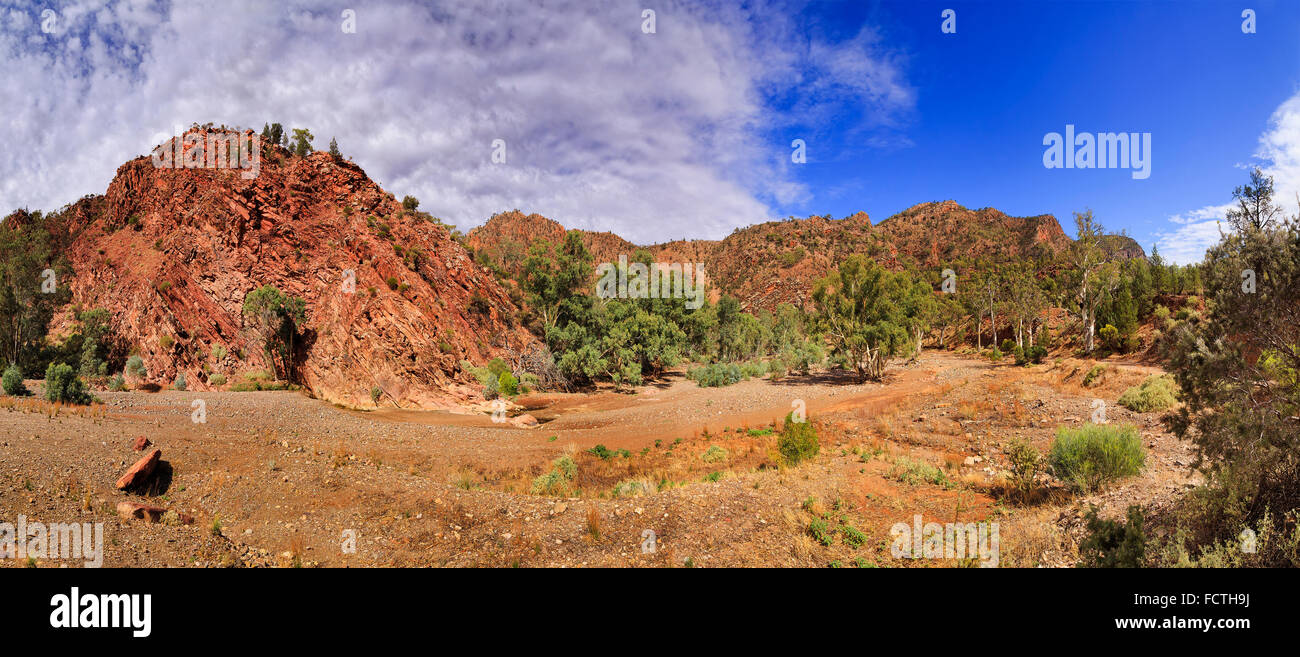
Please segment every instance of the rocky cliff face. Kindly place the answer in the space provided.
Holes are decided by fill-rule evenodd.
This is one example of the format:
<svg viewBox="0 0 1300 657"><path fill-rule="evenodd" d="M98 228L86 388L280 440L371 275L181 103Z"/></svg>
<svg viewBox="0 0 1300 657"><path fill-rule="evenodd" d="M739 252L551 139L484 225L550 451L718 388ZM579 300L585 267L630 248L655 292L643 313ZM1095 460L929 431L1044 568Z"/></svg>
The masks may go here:
<svg viewBox="0 0 1300 657"><path fill-rule="evenodd" d="M1102 250L1113 258L1129 260L1137 258L1146 259L1147 255L1139 243L1128 235L1104 235L1099 243Z"/></svg>
<svg viewBox="0 0 1300 657"><path fill-rule="evenodd" d="M278 146L265 146L258 176L246 180L238 170L156 167L148 156L122 165L104 197L84 199L71 209L67 251L77 274L71 285L76 305L110 309L116 330L141 353L152 381L167 383L183 372L191 389L207 389L218 372L233 383L246 373L272 370L261 345L241 314L245 295L265 284L306 300L308 320L293 363L294 377L320 398L356 406L371 406L371 389L379 388L381 404L426 408L451 407L478 399L477 388L458 363L463 359L478 362L531 347L536 339L515 323L515 308L490 273L475 264L442 224L422 213L405 211L394 198L372 182L358 166L320 151L301 158Z"/></svg>

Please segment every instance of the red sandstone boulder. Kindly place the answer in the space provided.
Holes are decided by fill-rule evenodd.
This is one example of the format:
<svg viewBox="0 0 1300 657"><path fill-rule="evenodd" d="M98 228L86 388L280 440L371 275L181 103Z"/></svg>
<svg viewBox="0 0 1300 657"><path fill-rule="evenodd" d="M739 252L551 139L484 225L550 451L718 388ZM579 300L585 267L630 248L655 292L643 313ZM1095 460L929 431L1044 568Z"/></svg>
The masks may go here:
<svg viewBox="0 0 1300 657"><path fill-rule="evenodd" d="M534 428L538 426L539 422L535 417L529 414L522 414L515 417L510 420L513 425L520 428Z"/></svg>
<svg viewBox="0 0 1300 657"><path fill-rule="evenodd" d="M142 451L153 444L144 436L139 436L133 441L132 446L133 451Z"/></svg>
<svg viewBox="0 0 1300 657"><path fill-rule="evenodd" d="M161 449L154 449L129 468L127 472L116 482L116 489L126 489L140 484L147 479L156 467L161 457Z"/></svg>

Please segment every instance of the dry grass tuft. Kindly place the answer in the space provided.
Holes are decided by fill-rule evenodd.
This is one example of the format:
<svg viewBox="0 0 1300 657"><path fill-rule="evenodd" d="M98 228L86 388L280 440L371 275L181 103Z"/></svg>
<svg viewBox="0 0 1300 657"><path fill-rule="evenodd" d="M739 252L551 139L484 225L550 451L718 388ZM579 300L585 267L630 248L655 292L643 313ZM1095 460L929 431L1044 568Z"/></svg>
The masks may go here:
<svg viewBox="0 0 1300 657"><path fill-rule="evenodd" d="M601 519L600 512L593 506L588 509L585 526L586 534L585 538L593 543L598 543L601 538Z"/></svg>

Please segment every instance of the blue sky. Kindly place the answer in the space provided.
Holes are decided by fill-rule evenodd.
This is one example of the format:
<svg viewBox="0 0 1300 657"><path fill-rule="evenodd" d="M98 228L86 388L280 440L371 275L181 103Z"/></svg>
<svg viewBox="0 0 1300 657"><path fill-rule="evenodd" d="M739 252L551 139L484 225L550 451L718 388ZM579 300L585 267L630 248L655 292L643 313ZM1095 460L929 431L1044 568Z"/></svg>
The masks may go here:
<svg viewBox="0 0 1300 657"><path fill-rule="evenodd" d="M905 54L904 78L916 91L915 107L903 118L905 145L885 149L843 135L848 121L809 145L809 164L795 170L797 179L819 194L785 208L790 214L829 213L839 218L864 208L878 221L917 202L950 198L970 207L992 206L1014 215L1052 213L1072 235L1071 212L1090 208L1109 230L1126 230L1148 250L1159 240L1186 260L1189 251L1175 233L1184 225L1169 218L1230 201L1230 191L1246 179L1241 166L1256 164L1260 138L1275 110L1300 89L1300 3L1254 2L1027 2L888 2L880 4L829 1L810 4L800 17L808 29L847 39L852 26L873 22L886 43ZM1152 164L1149 179L1133 180L1126 169L1045 169L1042 163L1044 133L1064 131L1066 123L1088 132L1151 132ZM957 33L940 33L940 14L946 7L956 11ZM1246 5L1256 10L1257 34L1243 34L1241 12Z"/></svg>
<svg viewBox="0 0 1300 657"><path fill-rule="evenodd" d="M876 222L917 203L945 199L1020 215L1054 214L1072 234L1071 212L1091 208L1100 221L1181 262L1197 261L1219 232L1215 221L1252 164L1274 175L1284 203L1300 190L1300 2L1265 0L1158 2L1003 2L824 0L282 0L194 0L176 3L157 0L0 0L0 137L11 157L0 158L0 208L52 209L107 188L118 166L195 122L259 128L268 121L311 130L320 149L331 139L390 192L418 196L422 208L466 230L510 208L540 213L573 228L614 231L638 243L722 237L738 227L791 215L868 213ZM1088 133L1151 133L1151 176L1137 181L1124 169L1045 169L1043 138L1071 124ZM1242 8L1256 10L1257 34L1242 34ZM805 140L808 162L790 162L793 139ZM943 9L956 11L956 34L941 33ZM490 159L497 139L507 144L505 163Z"/></svg>

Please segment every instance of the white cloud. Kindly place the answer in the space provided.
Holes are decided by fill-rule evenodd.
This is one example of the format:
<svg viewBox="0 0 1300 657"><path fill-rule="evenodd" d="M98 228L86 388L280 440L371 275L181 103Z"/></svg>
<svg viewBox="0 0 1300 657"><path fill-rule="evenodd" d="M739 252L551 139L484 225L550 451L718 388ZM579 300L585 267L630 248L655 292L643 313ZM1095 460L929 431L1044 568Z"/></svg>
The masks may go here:
<svg viewBox="0 0 1300 657"><path fill-rule="evenodd" d="M1220 238L1220 226L1226 231L1227 223L1221 224L1219 219L1210 220L1183 224L1171 232L1158 234L1156 244L1164 261L1180 264L1188 264L1200 262L1204 257L1207 249L1218 242Z"/></svg>
<svg viewBox="0 0 1300 657"><path fill-rule="evenodd" d="M1300 145L1300 91L1274 110L1269 121L1269 127L1260 137L1255 156L1259 161L1259 167L1265 174L1273 177L1275 189L1274 201L1288 212L1294 207L1291 203L1300 203ZM1175 231L1156 233L1156 245L1165 259L1182 264L1196 263L1202 260L1207 249L1220 240L1220 221L1224 231L1229 230L1224 217L1234 204L1228 204L1208 206L1168 217L1169 221L1180 226Z"/></svg>
<svg viewBox="0 0 1300 657"><path fill-rule="evenodd" d="M772 131L790 123L790 108L776 114L770 99L808 79L843 107L861 108L863 125L895 125L914 100L898 62L869 30L844 44L802 43L781 12L760 2L743 8L672 2L657 3L657 34L641 33L641 4L632 0L539 2L466 0L431 7L414 2L357 3L355 35L342 33L341 6L324 9L312 2L179 2L81 0L63 4L56 35L40 32L40 8L0 6L0 116L0 135L12 157L0 158L0 214L14 207L52 209L88 193L103 193L119 164L149 150L156 135L196 121L259 128L267 121L311 129L321 149L335 136L342 150L397 196L415 194L426 210L464 228L483 223L492 213L515 208L545 214L569 226L614 231L641 243L679 237L721 237L732 228L770 218L770 206L809 196L790 168L788 138L774 139ZM491 143L507 140L507 165L490 163Z"/></svg>

